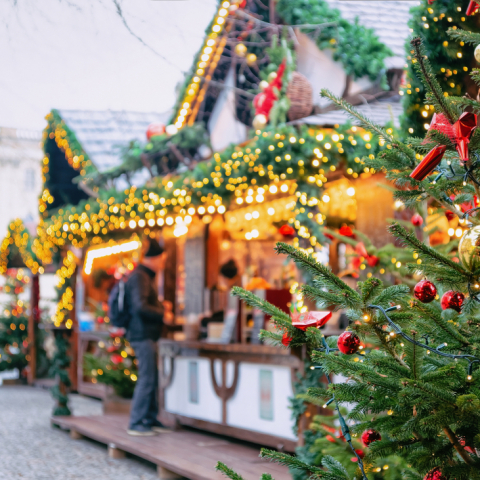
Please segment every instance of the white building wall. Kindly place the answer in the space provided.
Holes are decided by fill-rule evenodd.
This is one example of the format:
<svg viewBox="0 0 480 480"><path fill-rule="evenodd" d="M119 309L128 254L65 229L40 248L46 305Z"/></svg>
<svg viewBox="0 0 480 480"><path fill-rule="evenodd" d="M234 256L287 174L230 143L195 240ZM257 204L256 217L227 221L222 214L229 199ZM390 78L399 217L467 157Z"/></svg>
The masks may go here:
<svg viewBox="0 0 480 480"><path fill-rule="evenodd" d="M21 218L28 228L38 224L38 198L42 189L41 163L43 156L41 145L41 132L24 131L20 130L0 127L0 239L4 239L9 223L14 219Z"/></svg>
<svg viewBox="0 0 480 480"><path fill-rule="evenodd" d="M314 105L325 106L331 102L321 98L319 94L321 89L326 88L336 95L341 96L344 90L347 76L341 64L333 60L331 50L320 50L315 43L306 35L297 30L296 34L298 41L296 48L297 60L297 70L308 79L312 87L312 93ZM350 94L356 93L365 89L373 84L368 78L364 78L352 82L350 89Z"/></svg>

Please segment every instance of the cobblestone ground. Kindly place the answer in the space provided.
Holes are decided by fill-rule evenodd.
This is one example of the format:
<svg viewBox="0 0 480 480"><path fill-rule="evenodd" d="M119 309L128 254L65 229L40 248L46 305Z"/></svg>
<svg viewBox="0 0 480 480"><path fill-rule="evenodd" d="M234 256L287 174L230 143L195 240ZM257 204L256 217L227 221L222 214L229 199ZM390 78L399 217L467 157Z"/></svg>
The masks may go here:
<svg viewBox="0 0 480 480"><path fill-rule="evenodd" d="M25 386L2 386L0 390L0 480L70 480L77 479L100 480L158 480L154 466L132 458L113 460L108 457L106 446L87 440L71 440L67 432L51 427L49 420L53 402L49 391ZM101 414L101 402L72 394L70 403L75 415L90 415Z"/></svg>

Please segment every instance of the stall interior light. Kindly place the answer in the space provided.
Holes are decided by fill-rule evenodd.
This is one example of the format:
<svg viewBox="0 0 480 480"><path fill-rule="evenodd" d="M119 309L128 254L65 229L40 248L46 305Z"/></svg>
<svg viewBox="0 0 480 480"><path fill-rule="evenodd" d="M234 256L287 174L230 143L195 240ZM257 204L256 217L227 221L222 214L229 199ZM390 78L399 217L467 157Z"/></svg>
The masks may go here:
<svg viewBox="0 0 480 480"><path fill-rule="evenodd" d="M100 258L107 256L128 252L136 250L141 246L140 241L132 241L119 244L96 249L88 251L86 257L84 270L85 274L90 275L92 271L93 265L94 260Z"/></svg>

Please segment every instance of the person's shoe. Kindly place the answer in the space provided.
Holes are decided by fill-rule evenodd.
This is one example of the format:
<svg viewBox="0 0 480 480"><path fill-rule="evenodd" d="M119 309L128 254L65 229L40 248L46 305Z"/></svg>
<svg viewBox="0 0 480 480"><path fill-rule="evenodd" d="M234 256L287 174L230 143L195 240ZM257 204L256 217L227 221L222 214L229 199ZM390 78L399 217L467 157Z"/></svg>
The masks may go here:
<svg viewBox="0 0 480 480"><path fill-rule="evenodd" d="M151 428L152 427L142 425L138 425L127 429L127 434L131 435L132 436L154 436L158 433Z"/></svg>
<svg viewBox="0 0 480 480"><path fill-rule="evenodd" d="M161 422L155 419L152 423L148 425L154 432L163 433L167 433L172 431L170 430L164 426Z"/></svg>

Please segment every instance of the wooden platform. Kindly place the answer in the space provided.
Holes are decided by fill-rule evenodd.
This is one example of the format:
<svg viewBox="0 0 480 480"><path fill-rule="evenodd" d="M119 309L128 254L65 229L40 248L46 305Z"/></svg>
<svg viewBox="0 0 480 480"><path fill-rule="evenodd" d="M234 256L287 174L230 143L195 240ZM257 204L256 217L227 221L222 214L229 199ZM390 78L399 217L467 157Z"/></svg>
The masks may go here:
<svg viewBox="0 0 480 480"><path fill-rule="evenodd" d="M101 416L77 417L52 417L51 424L71 431L71 438L79 438L83 436L108 445L110 457L121 458L127 452L158 465L159 477L164 479L179 478L168 474L173 473L191 480L225 480L226 478L214 469L218 461L223 462L243 476L245 480L259 480L261 473L269 473L277 480L292 480L287 468L259 458L259 447L247 444L211 434L188 429L162 433L154 437L132 437L127 434L128 417L123 415L105 415Z"/></svg>

